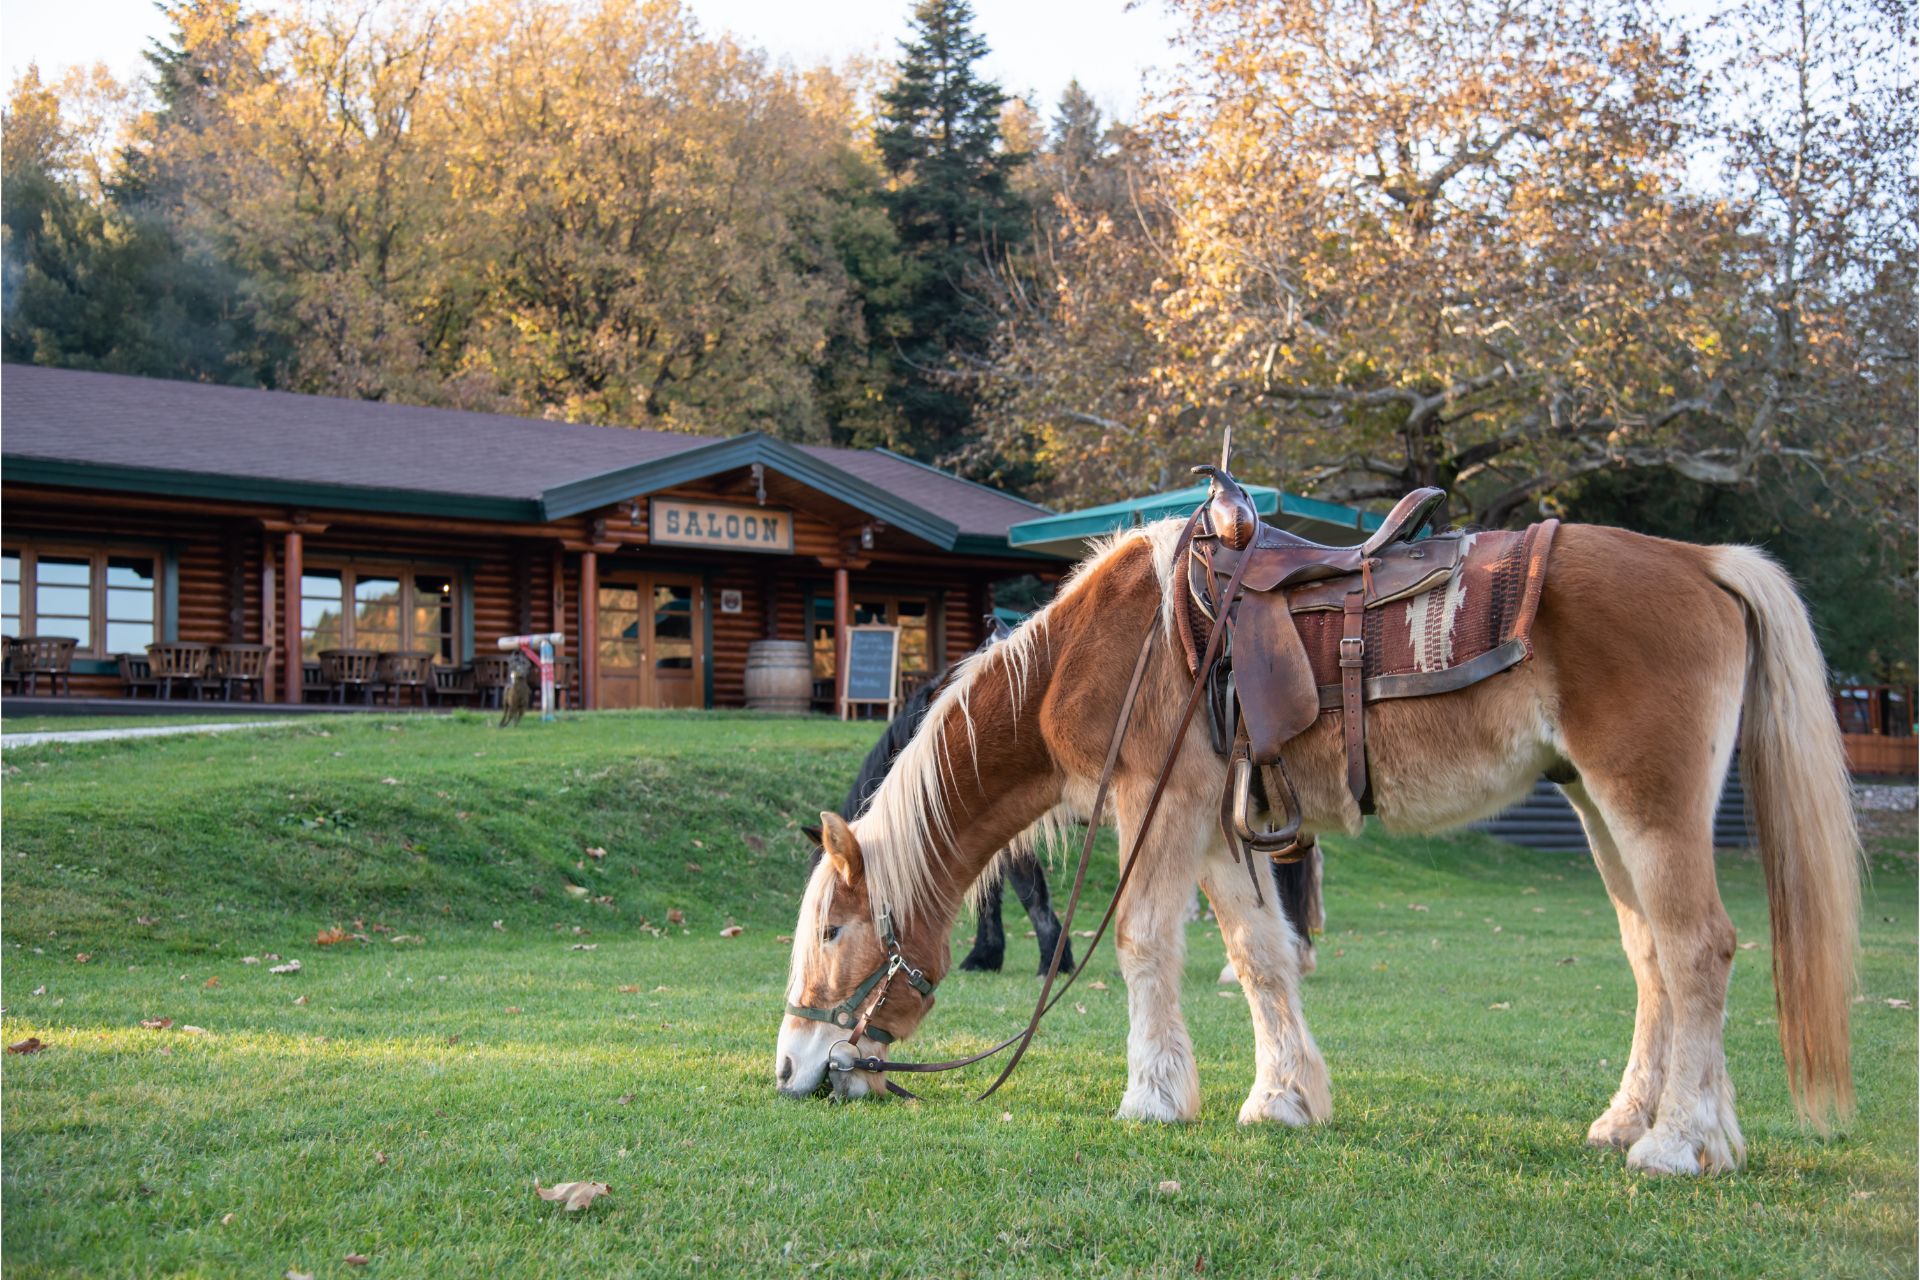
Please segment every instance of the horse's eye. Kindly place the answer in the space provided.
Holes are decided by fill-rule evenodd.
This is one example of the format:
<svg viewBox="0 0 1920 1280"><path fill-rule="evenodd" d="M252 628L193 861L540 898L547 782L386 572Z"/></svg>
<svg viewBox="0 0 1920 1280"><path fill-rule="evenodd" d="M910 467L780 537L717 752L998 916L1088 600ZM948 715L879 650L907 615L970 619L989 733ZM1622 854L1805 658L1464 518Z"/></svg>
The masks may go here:
<svg viewBox="0 0 1920 1280"><path fill-rule="evenodd" d="M825 928L823 937L825 942L832 942L837 938L841 931L841 926L837 925L830 925Z"/></svg>

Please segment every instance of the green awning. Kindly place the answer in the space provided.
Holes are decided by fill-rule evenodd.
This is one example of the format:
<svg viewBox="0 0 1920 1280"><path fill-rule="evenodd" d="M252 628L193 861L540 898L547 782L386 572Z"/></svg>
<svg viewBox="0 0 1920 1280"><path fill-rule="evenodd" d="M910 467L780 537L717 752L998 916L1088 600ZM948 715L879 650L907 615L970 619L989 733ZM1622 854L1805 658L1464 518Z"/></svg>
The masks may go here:
<svg viewBox="0 0 1920 1280"><path fill-rule="evenodd" d="M1012 524L1008 532L1008 547L1078 557L1088 540L1166 518L1189 516L1207 496L1208 487L1204 484ZM1245 485L1258 513L1268 522L1309 539L1334 544L1360 542L1383 522L1380 516L1338 504L1290 494L1268 486Z"/></svg>

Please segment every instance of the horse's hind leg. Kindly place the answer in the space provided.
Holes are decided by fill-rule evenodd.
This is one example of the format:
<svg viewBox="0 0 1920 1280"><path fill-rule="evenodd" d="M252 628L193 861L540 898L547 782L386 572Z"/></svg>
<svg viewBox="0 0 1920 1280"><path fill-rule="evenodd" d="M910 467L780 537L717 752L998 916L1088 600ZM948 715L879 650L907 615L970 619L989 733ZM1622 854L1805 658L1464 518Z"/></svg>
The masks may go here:
<svg viewBox="0 0 1920 1280"><path fill-rule="evenodd" d="M1242 1125L1269 1120L1297 1126L1327 1120L1332 1110L1326 1065L1302 1016L1298 994L1301 948L1294 926L1269 892L1258 902L1245 867L1234 862L1224 841L1215 839L1202 882L1219 920L1233 970L1239 975L1250 1008L1256 1048L1256 1079L1238 1117Z"/></svg>
<svg viewBox="0 0 1920 1280"><path fill-rule="evenodd" d="M1630 1148L1652 1125L1665 1074L1669 1034L1667 1001L1650 928L1635 897L1632 881L1600 809L1582 785L1574 783L1561 788L1581 819L1594 860L1617 913L1622 944L1636 983L1637 1003L1632 1041L1621 1082L1605 1112L1591 1124L1587 1137L1589 1144Z"/></svg>
<svg viewBox="0 0 1920 1280"><path fill-rule="evenodd" d="M1610 840L1616 872L1624 870L1632 903L1621 912L1623 940L1634 963L1642 994L1633 1053L1614 1106L1596 1122L1594 1138L1628 1143L1628 1166L1655 1172L1692 1173L1732 1170L1744 1161L1744 1145L1724 1056L1723 1021L1736 934L1718 895L1712 852L1712 799L1676 805L1677 811L1641 815L1637 824L1589 778ZM1635 1135L1648 1118L1643 1109L1652 1099L1651 1125ZM1708 769L1716 783L1725 769ZM1643 974L1649 948L1653 965Z"/></svg>
<svg viewBox="0 0 1920 1280"><path fill-rule="evenodd" d="M1047 972L1055 946L1063 928L1052 907L1049 889L1044 870L1039 861L1031 852L1021 852L1010 858L1006 865L1006 875L1035 929L1039 955L1037 973L1043 975ZM1061 971L1071 971L1075 962L1070 941L1063 954Z"/></svg>
<svg viewBox="0 0 1920 1280"><path fill-rule="evenodd" d="M978 920L975 940L968 954L957 967L962 970L999 972L1004 961L1005 939L1002 917L1003 887L1002 879L993 871L989 871L993 878L978 897Z"/></svg>

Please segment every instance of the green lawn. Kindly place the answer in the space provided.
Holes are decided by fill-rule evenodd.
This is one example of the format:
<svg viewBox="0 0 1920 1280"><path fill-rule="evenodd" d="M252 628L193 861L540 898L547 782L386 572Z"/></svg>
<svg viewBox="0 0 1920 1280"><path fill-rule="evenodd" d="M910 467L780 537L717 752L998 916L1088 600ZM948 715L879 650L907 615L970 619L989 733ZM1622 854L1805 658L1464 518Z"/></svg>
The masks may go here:
<svg viewBox="0 0 1920 1280"><path fill-rule="evenodd" d="M58 716L41 715L7 716L0 718L0 733L83 732L102 730L206 724L252 723L300 718L298 713L275 712L270 705L257 710L251 707L228 713L167 713L147 715L92 715Z"/></svg>
<svg viewBox="0 0 1920 1280"><path fill-rule="evenodd" d="M1648 1180L1580 1141L1617 1080L1630 1029L1633 988L1596 875L1584 859L1521 852L1481 838L1329 840L1329 933L1305 1001L1334 1078L1335 1121L1311 1133L1233 1124L1252 1071L1245 1003L1217 994L1218 934L1194 925L1186 996L1206 1097L1200 1124L1161 1129L1111 1120L1124 1084L1124 991L1108 960L1076 991L1006 1092L976 1107L959 1081L936 1081L930 1105L794 1103L774 1096L770 1061L804 846L795 828L838 796L874 730L827 721L610 713L498 733L481 717L355 717L249 734L10 750L4 787L4 1040L39 1036L47 1050L4 1059L4 1256L7 1275L607 1276L628 1274L1057 1275L1913 1275L1915 1264L1916 1015L1886 1002L1915 997L1916 880L1910 852L1874 851L1855 1042L1861 1113L1840 1137L1822 1141L1794 1125L1774 1036L1759 869L1727 857L1721 881L1742 939L1726 1036L1751 1155L1744 1173L1710 1180ZM1033 996L1032 945L1010 915L1009 973L950 977L919 1051L946 1056L1009 1031ZM604 1180L613 1194L574 1216L534 1197L533 1181ZM320 948L315 931L338 924L370 940ZM302 961L299 974L270 974L269 953Z"/></svg>

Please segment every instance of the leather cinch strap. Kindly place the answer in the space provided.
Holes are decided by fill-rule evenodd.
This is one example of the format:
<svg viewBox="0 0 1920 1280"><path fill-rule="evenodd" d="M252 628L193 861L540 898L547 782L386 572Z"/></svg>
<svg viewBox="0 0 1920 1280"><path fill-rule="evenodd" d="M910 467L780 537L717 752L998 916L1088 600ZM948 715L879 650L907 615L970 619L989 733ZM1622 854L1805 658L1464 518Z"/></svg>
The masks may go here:
<svg viewBox="0 0 1920 1280"><path fill-rule="evenodd" d="M1364 666L1365 652L1364 629L1366 591L1350 591L1344 596L1342 635L1339 646L1339 666L1341 673L1343 732L1348 765L1347 778L1349 790L1364 813L1369 807L1369 784L1365 750L1364 695Z"/></svg>

